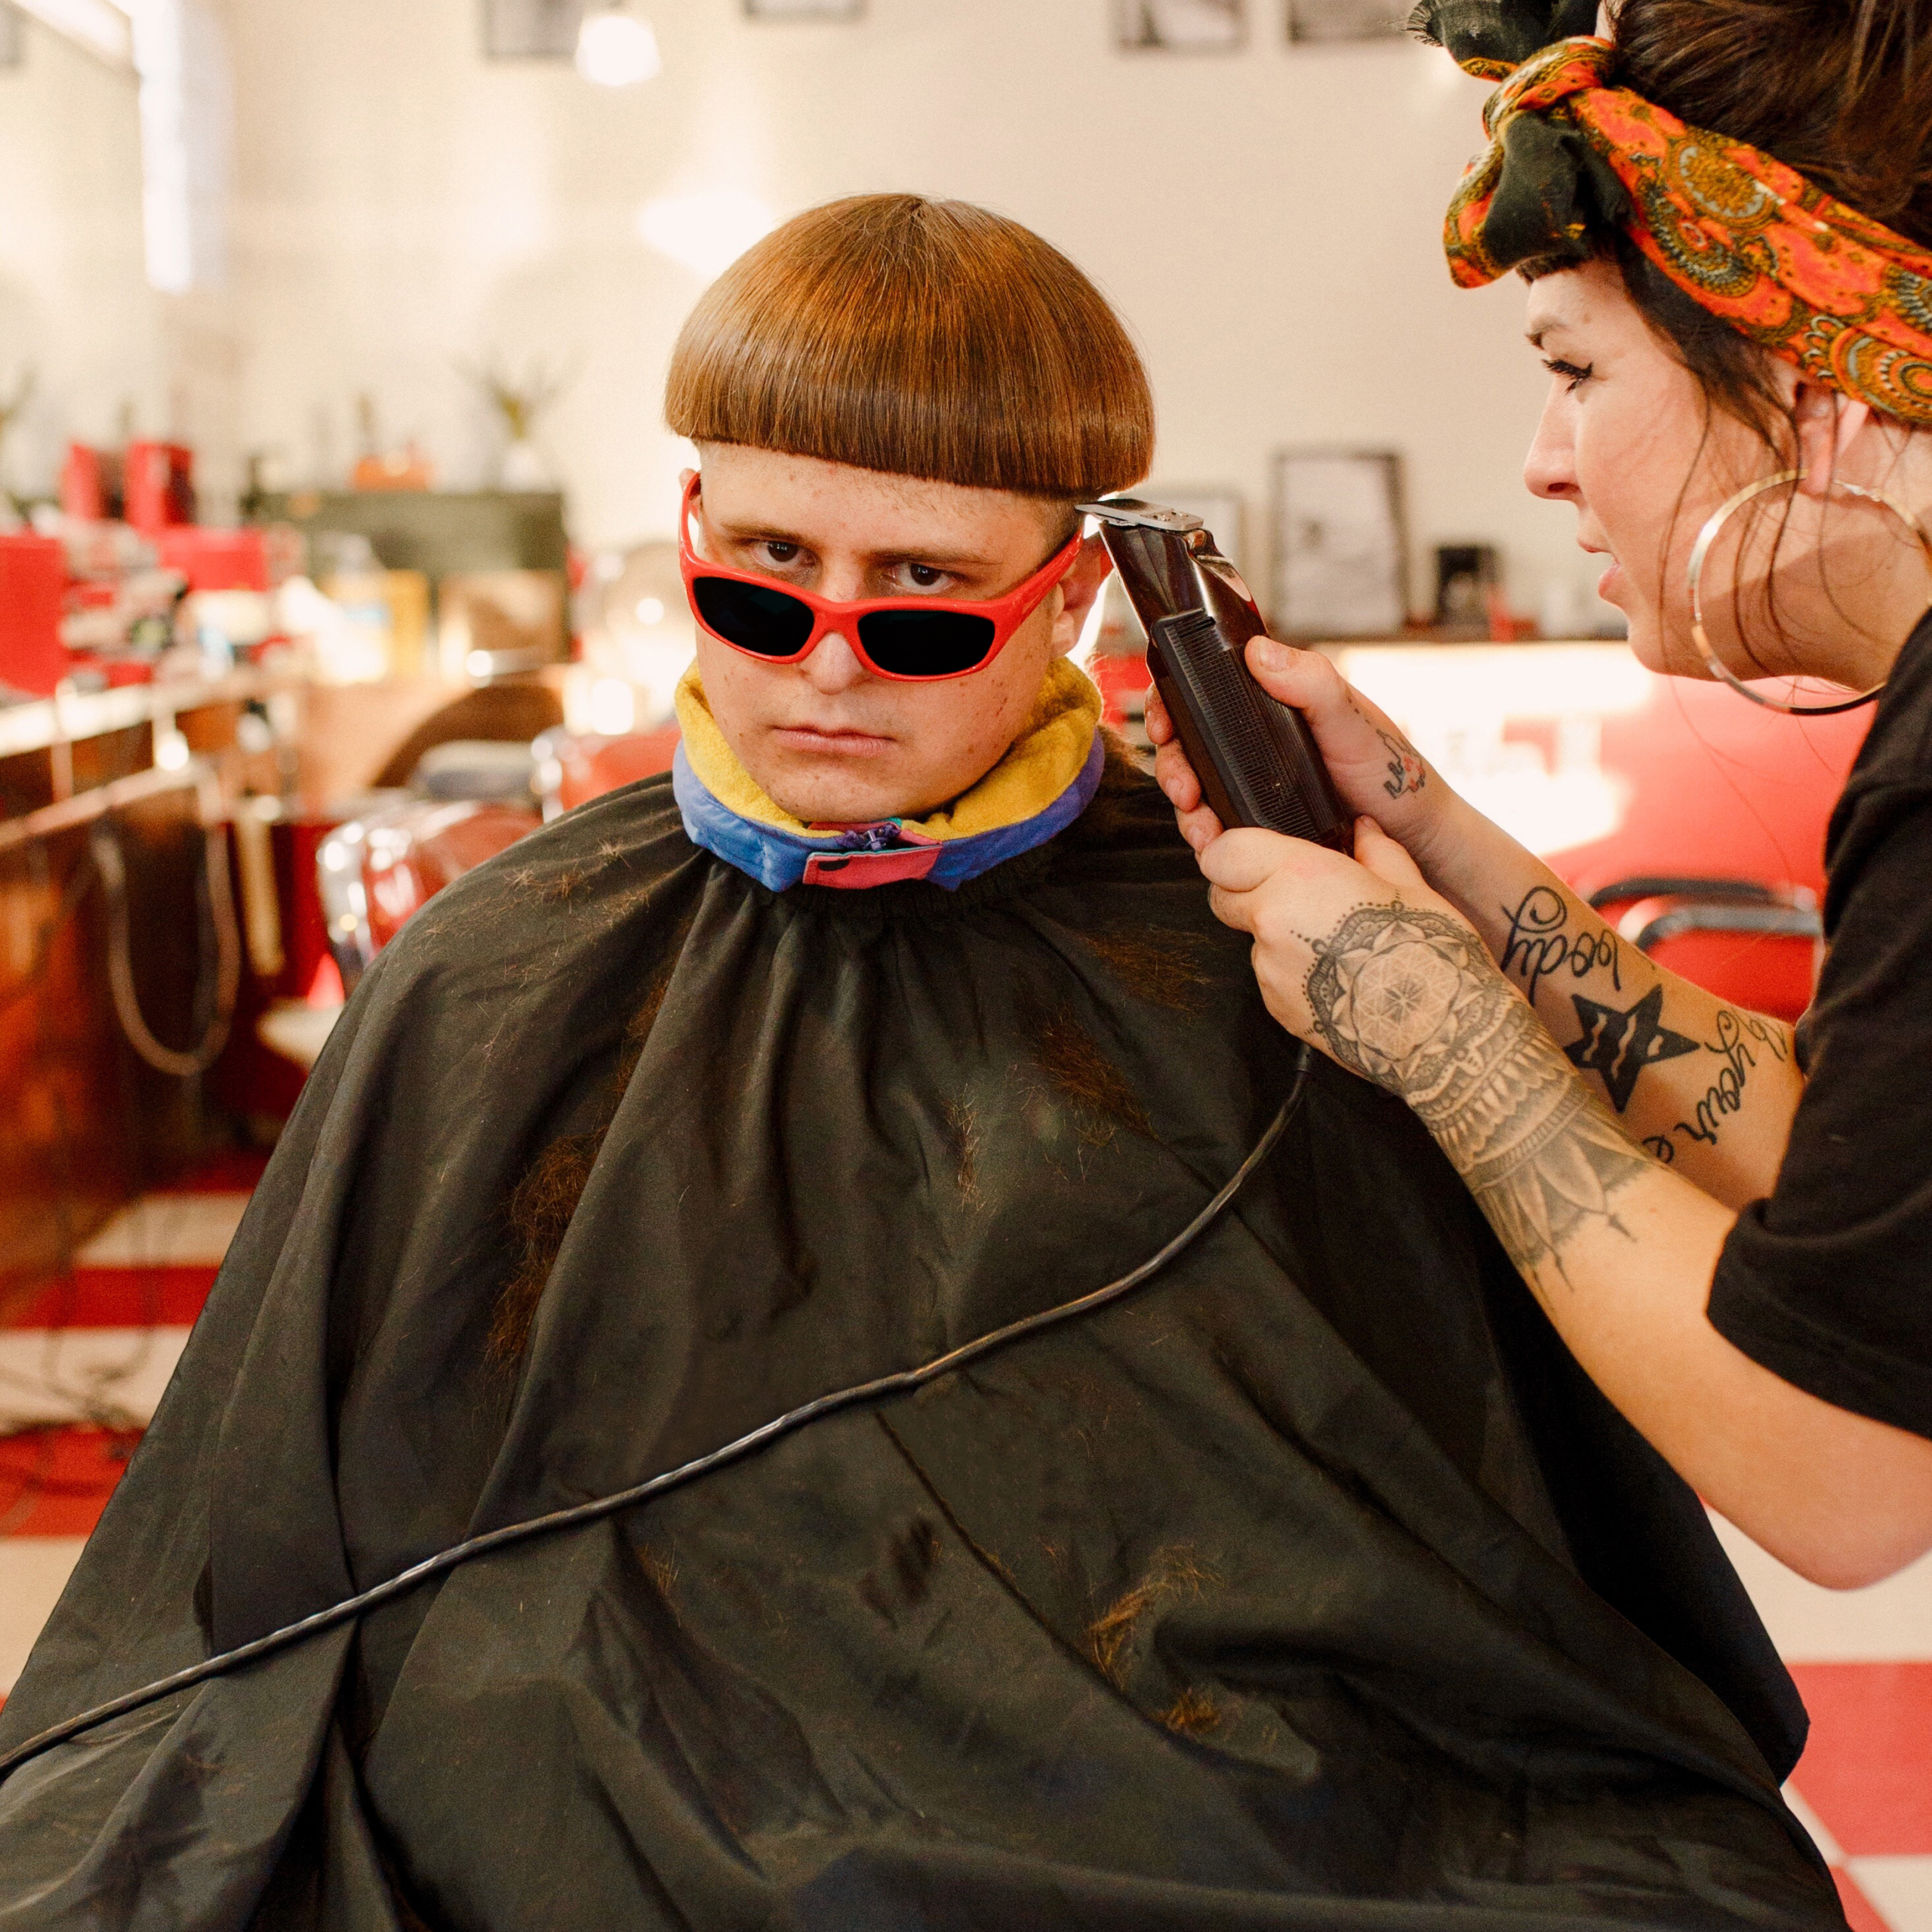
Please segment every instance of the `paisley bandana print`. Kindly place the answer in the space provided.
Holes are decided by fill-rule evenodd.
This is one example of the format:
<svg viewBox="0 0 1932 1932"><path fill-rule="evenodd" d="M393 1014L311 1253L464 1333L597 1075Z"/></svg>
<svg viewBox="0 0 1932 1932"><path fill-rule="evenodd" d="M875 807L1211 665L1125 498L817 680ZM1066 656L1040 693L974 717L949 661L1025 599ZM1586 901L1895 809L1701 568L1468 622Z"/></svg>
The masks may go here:
<svg viewBox="0 0 1932 1932"><path fill-rule="evenodd" d="M1754 147L1690 125L1629 91L1604 85L1614 50L1600 38L1560 39L1516 66L1484 107L1491 146L1471 167L1450 207L1444 241L1454 278L1462 287L1483 286L1525 260L1581 260L1592 251L1591 233L1612 223L1625 229L1645 256L1700 305L1811 377L1908 423L1932 426L1932 253L1831 197L1790 168ZM1473 54L1463 64L1489 76L1499 63Z"/></svg>

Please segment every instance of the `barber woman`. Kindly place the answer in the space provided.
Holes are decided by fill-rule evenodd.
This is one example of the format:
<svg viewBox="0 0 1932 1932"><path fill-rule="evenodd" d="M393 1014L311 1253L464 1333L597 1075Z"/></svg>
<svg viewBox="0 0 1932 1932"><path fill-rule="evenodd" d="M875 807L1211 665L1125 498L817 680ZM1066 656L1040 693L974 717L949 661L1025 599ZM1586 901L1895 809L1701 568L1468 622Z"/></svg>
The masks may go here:
<svg viewBox="0 0 1932 1932"><path fill-rule="evenodd" d="M1527 281L1527 337L1551 379L1526 478L1534 493L1574 507L1581 546L1607 558L1601 594L1628 614L1632 651L1654 671L1724 680L1746 701L1794 709L1783 678L1826 679L1877 711L1828 833L1827 958L1812 1008L1797 1029L1726 1004L1639 955L1531 854L1462 801L1323 657L1257 638L1248 662L1269 691L1305 712L1359 825L1354 858L1254 829L1222 832L1155 703L1158 770L1227 924L1251 934L1261 990L1281 1024L1411 1106L1456 1166L1553 1324L1601 1389L1704 1498L1769 1551L1819 1583L1850 1588L1884 1577L1932 1546L1932 0L1622 0L1611 42L1592 36L1597 0L1429 0L1420 16L1466 69L1501 82L1485 113L1492 143L1454 198L1446 238L1454 278L1473 287L1515 269Z"/></svg>

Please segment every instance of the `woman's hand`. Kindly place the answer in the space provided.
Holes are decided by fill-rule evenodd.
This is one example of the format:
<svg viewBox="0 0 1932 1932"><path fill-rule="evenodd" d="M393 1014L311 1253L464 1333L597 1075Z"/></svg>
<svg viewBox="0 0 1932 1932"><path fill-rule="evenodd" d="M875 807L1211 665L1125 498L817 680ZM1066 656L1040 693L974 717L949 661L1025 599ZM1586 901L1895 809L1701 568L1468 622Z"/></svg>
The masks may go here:
<svg viewBox="0 0 1932 1932"><path fill-rule="evenodd" d="M1253 937L1253 966L1267 1009L1283 1026L1375 1084L1411 1100L1424 1065L1478 1003L1524 1004L1503 980L1474 931L1450 903L1432 890L1405 850L1366 816L1357 820L1353 859L1312 843L1250 828L1220 833L1198 855L1217 918Z"/></svg>
<svg viewBox="0 0 1932 1932"><path fill-rule="evenodd" d="M1269 638L1257 637L1247 647L1247 667L1265 691L1303 713L1343 801L1357 814L1367 815L1412 850L1426 854L1435 842L1438 823L1454 796L1388 717L1350 687L1330 661L1317 651L1294 649ZM1191 845L1201 851L1223 828L1203 803L1199 784L1156 692L1149 691L1146 728L1158 752L1155 771Z"/></svg>

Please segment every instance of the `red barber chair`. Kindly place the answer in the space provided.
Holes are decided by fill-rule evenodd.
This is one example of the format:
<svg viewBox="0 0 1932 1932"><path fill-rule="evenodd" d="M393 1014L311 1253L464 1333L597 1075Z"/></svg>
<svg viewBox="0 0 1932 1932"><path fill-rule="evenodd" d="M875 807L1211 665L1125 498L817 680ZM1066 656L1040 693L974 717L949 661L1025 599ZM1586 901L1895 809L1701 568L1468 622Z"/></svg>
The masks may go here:
<svg viewBox="0 0 1932 1932"><path fill-rule="evenodd" d="M540 817L525 808L498 802L405 798L337 826L324 841L318 854L318 878L331 949L349 992L380 950L414 913L445 886L539 827Z"/></svg>
<svg viewBox="0 0 1932 1932"><path fill-rule="evenodd" d="M546 822L593 798L644 778L669 770L681 732L673 722L651 731L614 736L572 734L561 729L544 733L531 747L537 764L537 784Z"/></svg>
<svg viewBox="0 0 1932 1932"><path fill-rule="evenodd" d="M1615 881L1589 894L1589 903L1615 926L1621 936L1660 965L1737 1006L1794 1023L1810 1001L1821 955L1823 928L1814 894L1804 887L1774 887L1747 880L1681 875L1635 878Z"/></svg>
<svg viewBox="0 0 1932 1932"><path fill-rule="evenodd" d="M1618 829L1606 838L1550 856L1549 863L1635 946L1671 971L1744 1008L1793 1021L1810 1001L1821 953L1824 837L1829 817L1869 725L1869 711L1802 720L1752 706L1721 685L1658 678L1641 709L1602 719L1601 765L1626 789L1629 802Z"/></svg>

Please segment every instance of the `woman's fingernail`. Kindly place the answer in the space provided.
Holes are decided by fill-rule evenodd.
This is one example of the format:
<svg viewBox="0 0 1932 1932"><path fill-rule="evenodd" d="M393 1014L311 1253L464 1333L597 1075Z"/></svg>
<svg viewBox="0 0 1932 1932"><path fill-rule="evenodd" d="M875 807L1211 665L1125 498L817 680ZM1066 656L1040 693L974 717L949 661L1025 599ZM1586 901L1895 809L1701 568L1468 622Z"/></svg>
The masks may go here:
<svg viewBox="0 0 1932 1932"><path fill-rule="evenodd" d="M1258 636L1251 645L1250 650L1258 662L1269 669L1278 670L1285 667L1288 661L1288 654L1284 647L1273 639Z"/></svg>

